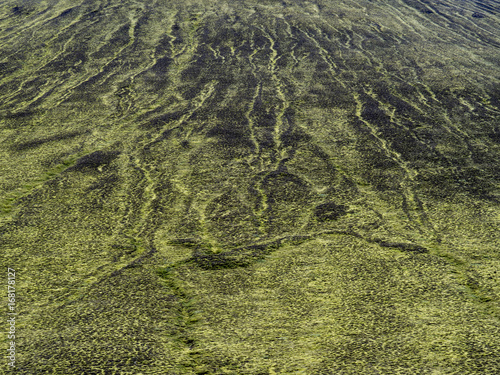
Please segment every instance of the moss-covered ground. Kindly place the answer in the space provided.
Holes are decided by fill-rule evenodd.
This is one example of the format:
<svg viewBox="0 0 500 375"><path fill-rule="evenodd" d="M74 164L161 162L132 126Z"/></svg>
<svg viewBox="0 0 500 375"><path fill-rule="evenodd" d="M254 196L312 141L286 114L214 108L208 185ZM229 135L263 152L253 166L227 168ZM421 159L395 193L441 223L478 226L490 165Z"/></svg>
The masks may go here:
<svg viewBox="0 0 500 375"><path fill-rule="evenodd" d="M182 0L82 0L0 1L0 265L16 269L16 368L11 371L4 360L0 373L78 375L127 374L500 374L500 3L496 1L344 0ZM10 341L2 328L2 346L7 348Z"/></svg>

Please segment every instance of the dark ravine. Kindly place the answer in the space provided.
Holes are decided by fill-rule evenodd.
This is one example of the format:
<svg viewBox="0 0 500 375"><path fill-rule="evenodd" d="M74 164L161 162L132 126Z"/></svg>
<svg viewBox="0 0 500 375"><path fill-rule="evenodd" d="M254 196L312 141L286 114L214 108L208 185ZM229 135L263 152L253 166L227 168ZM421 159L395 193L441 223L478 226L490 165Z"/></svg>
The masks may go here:
<svg viewBox="0 0 500 375"><path fill-rule="evenodd" d="M0 1L0 257L2 267L17 269L16 374L496 374L500 372L500 256L500 5L499 1L338 0L187 0L183 1L99 0Z"/></svg>

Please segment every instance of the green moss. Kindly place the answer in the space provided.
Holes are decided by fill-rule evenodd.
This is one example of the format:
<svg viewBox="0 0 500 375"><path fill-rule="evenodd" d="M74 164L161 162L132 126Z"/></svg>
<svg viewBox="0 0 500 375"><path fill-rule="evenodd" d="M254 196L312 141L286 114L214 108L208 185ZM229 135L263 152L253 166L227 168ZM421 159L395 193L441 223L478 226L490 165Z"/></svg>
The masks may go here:
<svg viewBox="0 0 500 375"><path fill-rule="evenodd" d="M190 1L147 2L111 0L105 4L83 3L75 7L66 0L1 7L0 122L2 141L0 148L0 244L5 253L0 264L18 271L18 374L414 374L496 374L499 368L498 231L500 215L498 189L498 110L497 20L485 14L488 1L463 7L457 3L400 4L396 13L388 2ZM454 27L446 30L429 19L445 16ZM485 18L466 16L479 7Z"/></svg>

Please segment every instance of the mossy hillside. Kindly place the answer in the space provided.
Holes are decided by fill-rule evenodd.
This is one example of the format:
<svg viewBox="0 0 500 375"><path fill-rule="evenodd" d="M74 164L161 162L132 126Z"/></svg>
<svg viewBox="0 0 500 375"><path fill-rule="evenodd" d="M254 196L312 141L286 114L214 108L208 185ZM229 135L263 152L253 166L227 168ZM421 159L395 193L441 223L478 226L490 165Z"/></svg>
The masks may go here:
<svg viewBox="0 0 500 375"><path fill-rule="evenodd" d="M448 371L456 366L473 371L459 353L476 348L467 355L483 358L482 365L485 370L491 371L495 368L494 341L484 339L487 329L497 330L494 316L487 310L472 312L471 307L476 305L475 297L466 293L453 276L456 271L446 260L433 254L410 254L369 244L362 240L344 235L329 235L292 247L284 246L251 266L194 272L190 266L179 266L176 272L200 299L198 305L204 320L202 324L193 328L192 332L200 348L214 348L205 351L203 361L212 373L229 373L236 371L243 361L246 373L260 373L273 368L279 373L320 373L334 370L356 373L360 367L383 372L394 371L431 373L438 366ZM464 322L485 319L486 326L477 331L468 329ZM384 337L383 345L369 337ZM447 313L442 314L445 304Z"/></svg>
<svg viewBox="0 0 500 375"><path fill-rule="evenodd" d="M77 5L62 1L1 4L0 71L1 180L0 184L2 265L18 270L18 373L67 374L317 373L488 374L498 373L498 226L499 222L498 141L498 19L491 5L485 3L341 2L319 1L304 3L264 1L85 2Z"/></svg>

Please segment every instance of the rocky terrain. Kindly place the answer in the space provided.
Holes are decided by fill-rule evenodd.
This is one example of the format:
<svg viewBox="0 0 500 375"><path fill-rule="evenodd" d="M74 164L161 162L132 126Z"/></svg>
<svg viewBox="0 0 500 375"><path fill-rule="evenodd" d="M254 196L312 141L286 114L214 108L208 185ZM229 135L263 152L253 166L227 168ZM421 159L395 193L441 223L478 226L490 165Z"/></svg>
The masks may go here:
<svg viewBox="0 0 500 375"><path fill-rule="evenodd" d="M16 269L16 374L498 374L500 370L500 1L488 0L340 0L155 0L18 0L0 0L0 265Z"/></svg>

